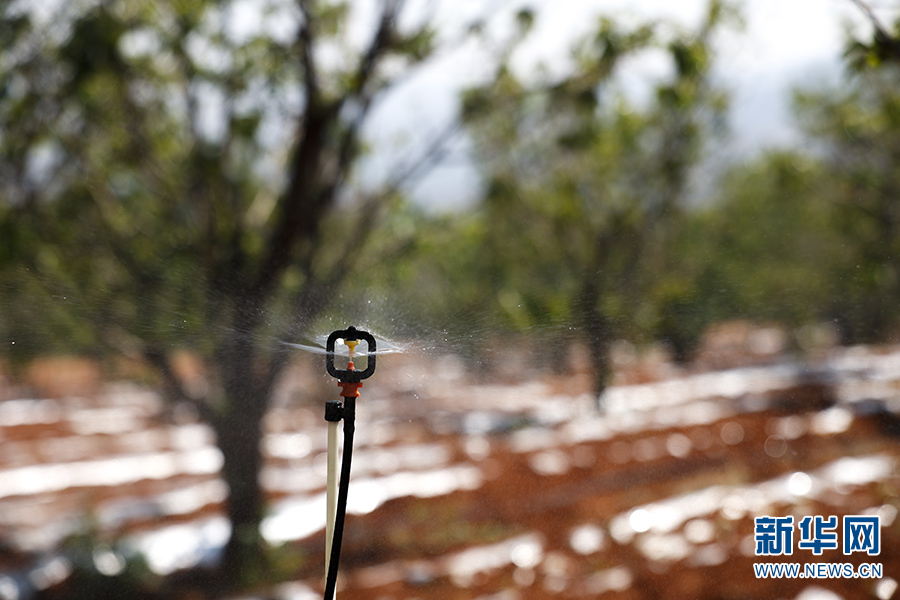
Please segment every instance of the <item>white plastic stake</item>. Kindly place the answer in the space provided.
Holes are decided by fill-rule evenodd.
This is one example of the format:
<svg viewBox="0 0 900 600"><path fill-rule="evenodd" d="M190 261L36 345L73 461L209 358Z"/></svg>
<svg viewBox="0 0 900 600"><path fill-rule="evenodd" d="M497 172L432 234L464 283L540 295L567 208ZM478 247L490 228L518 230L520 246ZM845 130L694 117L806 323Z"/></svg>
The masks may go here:
<svg viewBox="0 0 900 600"><path fill-rule="evenodd" d="M329 568L335 521L338 489L337 467L338 461L338 422L328 422L327 447L326 513L326 544L325 567L326 577Z"/></svg>

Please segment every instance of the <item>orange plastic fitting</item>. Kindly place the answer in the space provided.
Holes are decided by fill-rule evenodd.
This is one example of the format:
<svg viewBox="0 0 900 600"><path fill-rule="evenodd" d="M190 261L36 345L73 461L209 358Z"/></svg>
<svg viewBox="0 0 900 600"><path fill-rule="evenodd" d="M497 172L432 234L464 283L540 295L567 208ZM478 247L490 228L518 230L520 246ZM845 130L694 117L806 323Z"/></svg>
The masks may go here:
<svg viewBox="0 0 900 600"><path fill-rule="evenodd" d="M359 388L363 387L363 382L338 382L338 386L342 388L341 396L347 398L356 398L360 397Z"/></svg>

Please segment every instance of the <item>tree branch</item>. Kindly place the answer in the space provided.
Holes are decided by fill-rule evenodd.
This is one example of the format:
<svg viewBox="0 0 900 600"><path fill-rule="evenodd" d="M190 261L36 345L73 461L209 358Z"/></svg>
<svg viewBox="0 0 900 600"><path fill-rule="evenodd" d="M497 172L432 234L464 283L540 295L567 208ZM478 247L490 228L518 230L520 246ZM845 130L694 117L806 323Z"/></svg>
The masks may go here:
<svg viewBox="0 0 900 600"><path fill-rule="evenodd" d="M403 2L402 0L384 0L378 27L369 45L360 62L353 83L354 87L353 93L360 94L364 91L374 72L379 61L391 44L396 34L396 19Z"/></svg>
<svg viewBox="0 0 900 600"><path fill-rule="evenodd" d="M314 41L312 27L314 20L309 8L309 0L299 0L298 5L304 18L304 22L299 29L297 42L300 52L300 59L303 67L304 85L307 107L317 104L320 100L317 69L313 55Z"/></svg>
<svg viewBox="0 0 900 600"><path fill-rule="evenodd" d="M851 0L866 16L874 27L876 40L881 42L891 50L897 60L900 61L900 41L894 38L890 33L883 25L869 4L863 0Z"/></svg>
<svg viewBox="0 0 900 600"><path fill-rule="evenodd" d="M295 245L300 240L314 240L326 210L332 203L354 157L354 147L358 141L359 131L369 111L372 98L365 91L379 60L388 49L395 32L396 12L402 3L392 0L385 3L376 33L360 60L354 83L354 92L329 103L323 103L317 78L313 50L315 40L308 0L301 0L299 4L305 19L297 36L304 68L304 91L306 95L306 109L299 125L300 137L291 167L291 180L276 209L279 219L267 244L267 254L260 266L256 280L251 289L251 297L258 298L264 297L280 275L290 263ZM322 173L322 162L330 146L329 139L339 122L341 110L352 94L361 104L358 115L346 127L335 145L335 164L329 173Z"/></svg>
<svg viewBox="0 0 900 600"><path fill-rule="evenodd" d="M291 302L292 312L297 318L282 332L281 338L285 340L294 339L324 309L327 300L351 273L353 258L365 244L374 229L378 219L378 212L384 208L386 200L399 192L402 187L419 176L428 168L442 159L448 150L449 141L462 129L460 123L454 120L435 137L419 158L400 170L380 192L367 198L363 204L353 232L349 237L355 243L347 246L326 277L315 274L311 264L315 259L315 252L310 252L306 261L300 267L306 278L304 285ZM281 345L272 351L266 380L272 385L289 359L290 353L287 346Z"/></svg>

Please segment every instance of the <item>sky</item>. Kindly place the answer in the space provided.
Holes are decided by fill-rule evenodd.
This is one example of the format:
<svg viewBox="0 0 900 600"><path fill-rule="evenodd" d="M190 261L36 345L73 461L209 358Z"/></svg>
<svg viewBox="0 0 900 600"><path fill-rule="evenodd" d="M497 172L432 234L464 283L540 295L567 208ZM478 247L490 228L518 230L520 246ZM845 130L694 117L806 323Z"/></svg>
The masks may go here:
<svg viewBox="0 0 900 600"><path fill-rule="evenodd" d="M730 30L717 39L718 50L715 77L731 94L729 154L738 158L750 156L764 148L791 146L801 142L789 118L791 91L798 87L814 87L838 81L844 68L841 59L849 30L864 37L870 29L868 21L851 0L746 0L737 3L745 23L741 31ZM526 44L515 56L514 65L526 73L541 63L552 71L563 68L572 41L589 31L600 14L638 21L646 19L666 19L692 27L701 20L707 0L538 0L536 24ZM462 53L436 62L399 91L390 114L376 118L372 133L387 148L398 148L436 132L456 114L456 93L467 83L487 74L488 68ZM462 151L411 190L417 202L441 211L469 205L478 193L478 182ZM664 68L650 59L630 66L624 83L640 95L641 86ZM874 0L871 4L884 23L892 23L899 13L900 3L895 0ZM452 4L454 13L444 21L463 20L485 4L472 0ZM378 163L367 166L371 173L385 169L385 164ZM514 9L521 4L506 3L503 10ZM388 150L383 161L397 158Z"/></svg>

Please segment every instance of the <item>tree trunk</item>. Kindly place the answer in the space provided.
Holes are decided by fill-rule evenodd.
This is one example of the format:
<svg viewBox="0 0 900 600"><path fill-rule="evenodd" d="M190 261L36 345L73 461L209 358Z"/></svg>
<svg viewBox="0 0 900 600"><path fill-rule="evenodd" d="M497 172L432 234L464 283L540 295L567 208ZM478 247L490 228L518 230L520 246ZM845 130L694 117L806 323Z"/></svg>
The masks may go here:
<svg viewBox="0 0 900 600"><path fill-rule="evenodd" d="M597 271L588 271L583 277L581 294L578 304L576 314L578 314L582 329L585 333L588 346L593 380L594 392L597 398L598 408L603 408L600 404L600 396L607 386L610 378L609 348L611 340L610 326L607 319L598 306L601 294L599 279L602 275Z"/></svg>
<svg viewBox="0 0 900 600"><path fill-rule="evenodd" d="M283 346L263 351L256 345L254 336L244 332L258 331L260 315L264 314L263 301L250 296L236 313L233 333L223 343L216 355L216 361L225 396L225 408L212 419L223 461L222 476L229 490L225 511L232 530L221 561L222 582L233 588L246 587L267 577L269 573L268 553L260 532L260 524L266 508L266 499L260 480L263 463L262 445L264 434L264 418L269 407L274 386L287 361L288 352ZM297 313L309 322L325 307L326 289L307 287L297 306Z"/></svg>
<svg viewBox="0 0 900 600"><path fill-rule="evenodd" d="M598 409L602 409L600 397L608 385L611 374L609 351L612 338L612 325L599 306L606 288L603 280L606 269L611 265L611 254L618 241L616 234L624 232L624 225L614 223L613 232L601 232L596 235L593 244L593 250L591 259L581 273L580 292L573 311L579 320L579 324L586 337L590 356L594 390L597 398ZM624 216L616 215L617 219Z"/></svg>
<svg viewBox="0 0 900 600"><path fill-rule="evenodd" d="M244 414L240 411L232 409L221 421L217 428L218 444L224 458L222 474L229 490L226 505L226 512L232 529L231 536L225 548L221 564L222 572L229 584L246 584L258 579L267 569L259 528L264 508L264 500L259 478L262 465L261 445L263 432L261 416L256 413ZM260 398L258 404L265 405L264 399Z"/></svg>
<svg viewBox="0 0 900 600"><path fill-rule="evenodd" d="M611 370L609 358L610 337L608 324L605 318L597 308L586 310L582 318L587 336L587 341L591 350L590 355L591 359L593 382L593 390L597 398L598 408L602 408L600 397L608 385L611 375Z"/></svg>
<svg viewBox="0 0 900 600"><path fill-rule="evenodd" d="M215 420L214 424L223 458L222 475L229 489L226 511L232 530L230 539L225 548L221 563L223 579L231 585L252 583L265 575L268 568L259 528L264 511L265 501L259 480L263 459L262 454L263 422L269 403L271 391L270 379L254 371L253 364L254 354L249 340L232 342L231 350L220 357L219 366L225 390L226 408Z"/></svg>

